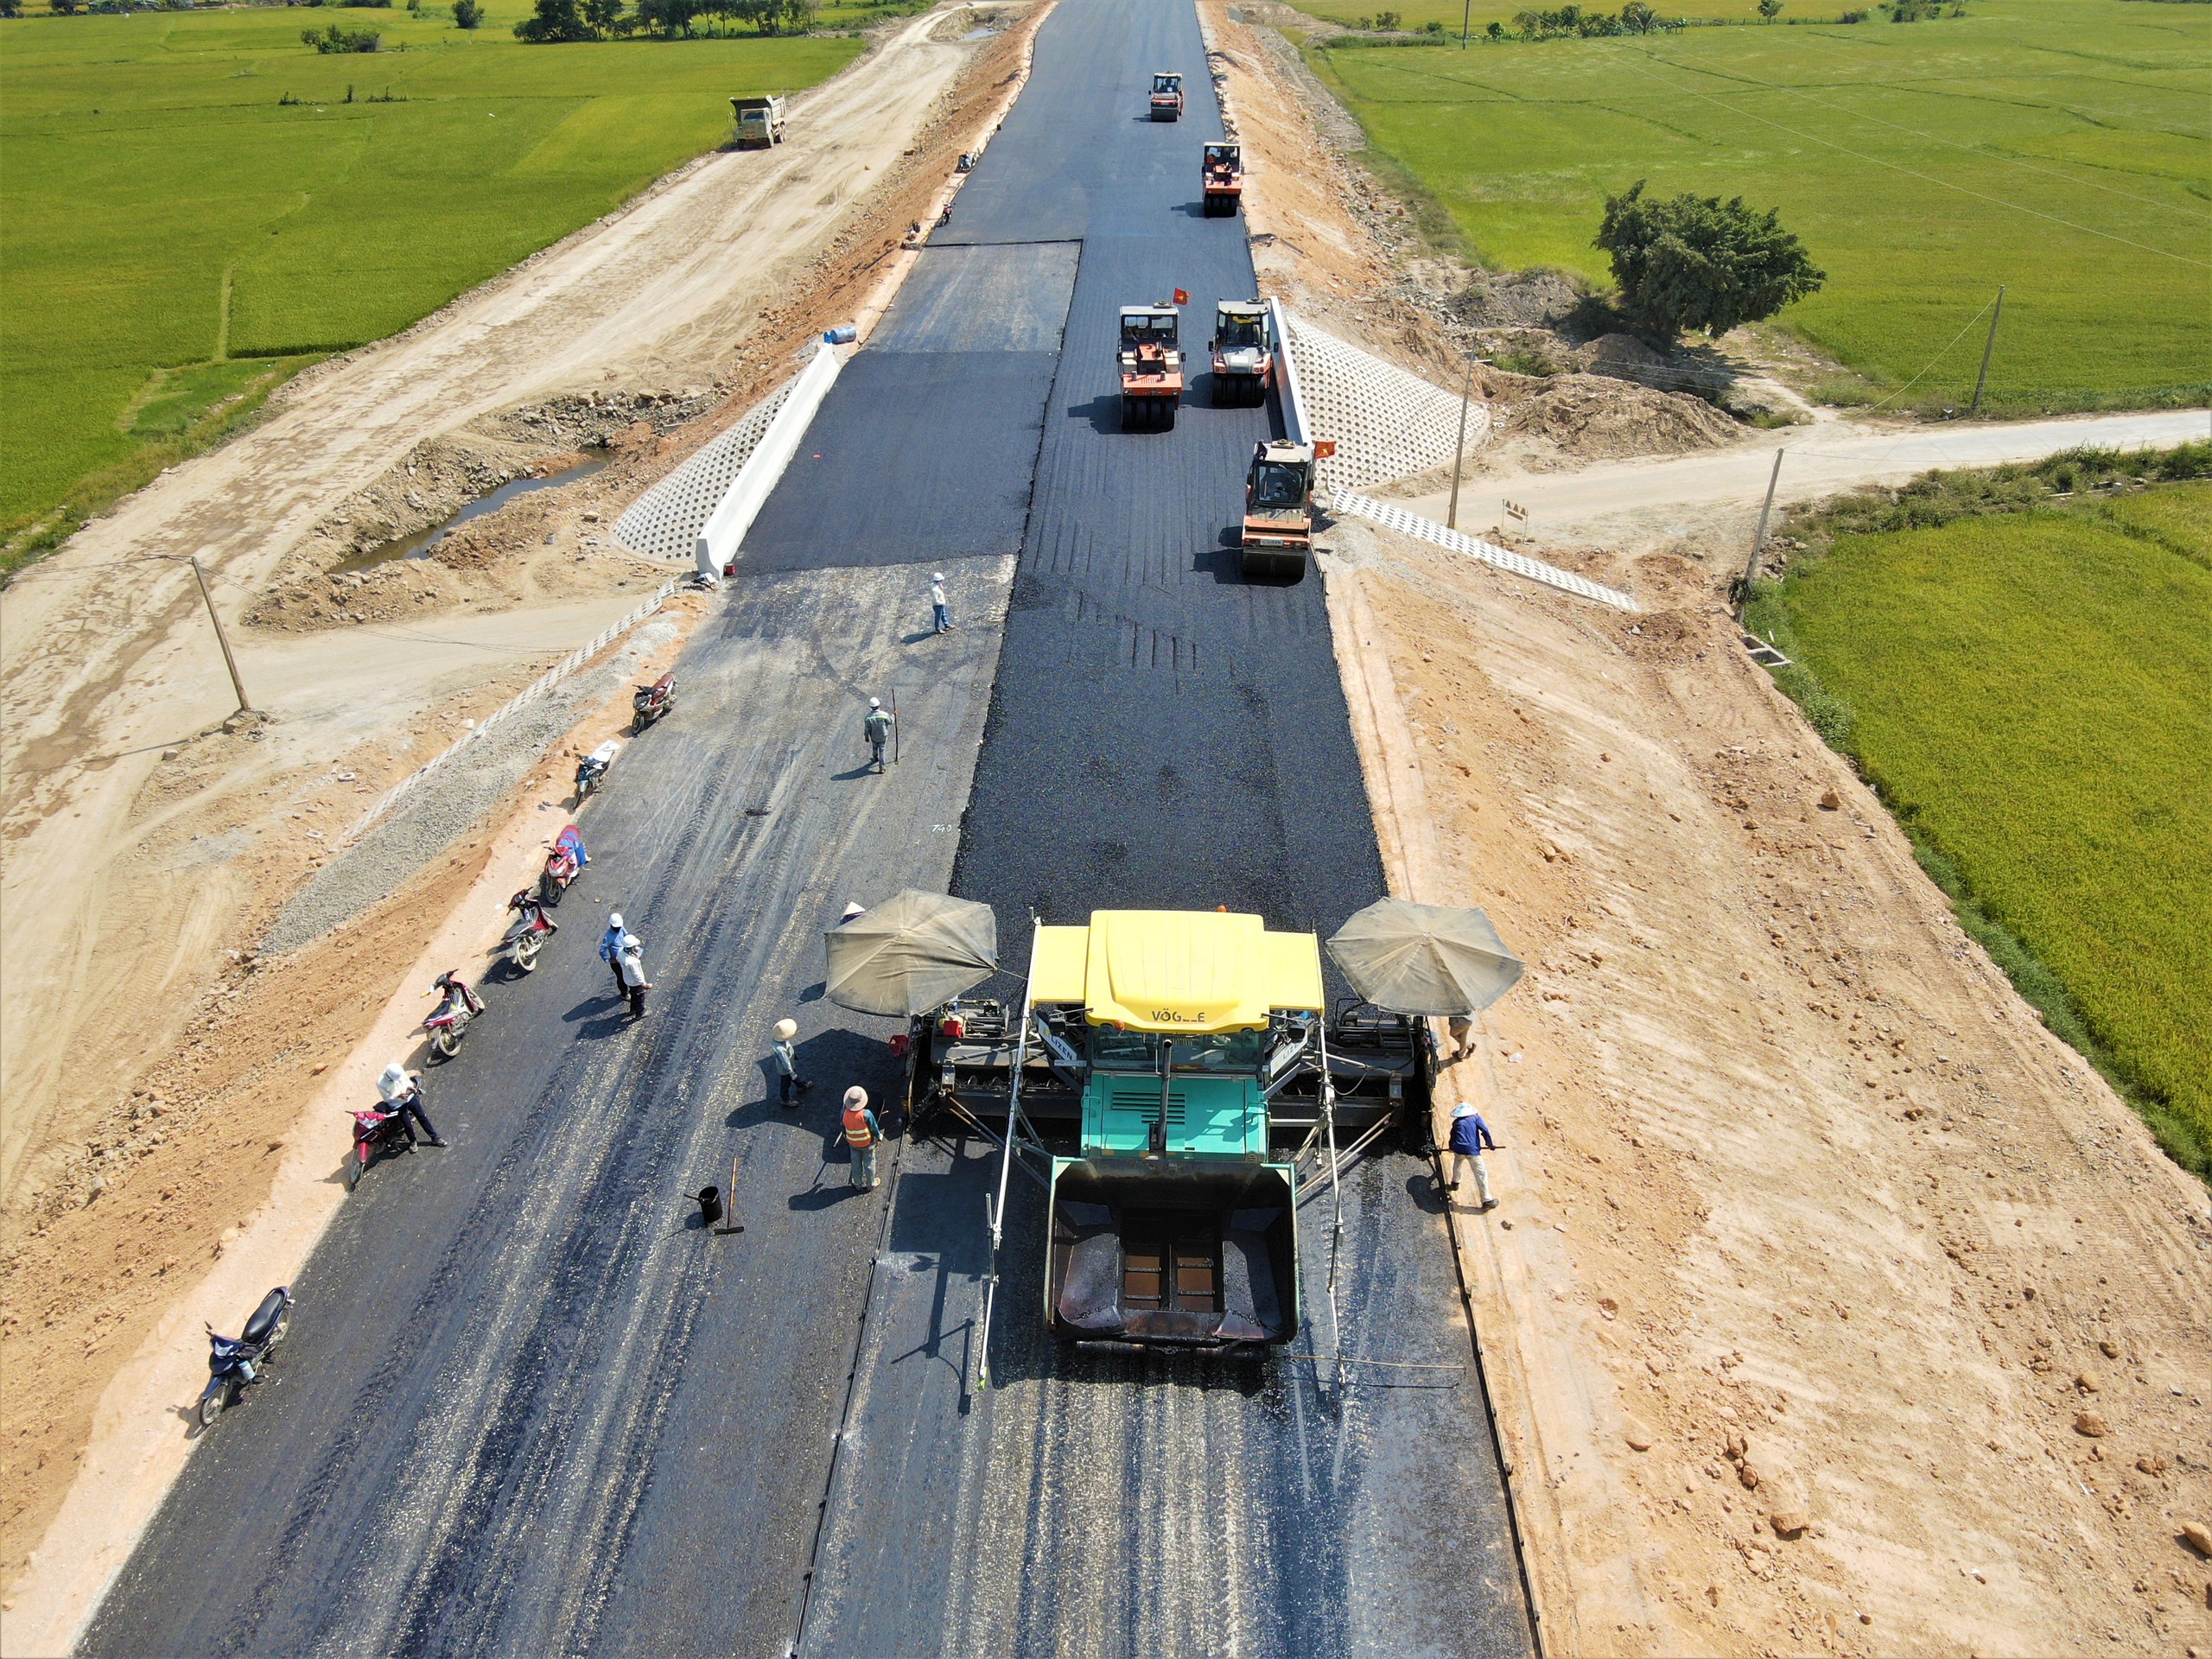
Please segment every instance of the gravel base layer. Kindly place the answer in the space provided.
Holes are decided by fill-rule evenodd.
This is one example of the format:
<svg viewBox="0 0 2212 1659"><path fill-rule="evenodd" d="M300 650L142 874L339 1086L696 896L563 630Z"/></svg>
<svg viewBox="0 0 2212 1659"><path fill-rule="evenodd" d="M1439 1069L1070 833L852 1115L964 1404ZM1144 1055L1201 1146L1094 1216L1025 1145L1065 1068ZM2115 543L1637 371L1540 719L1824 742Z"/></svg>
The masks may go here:
<svg viewBox="0 0 2212 1659"><path fill-rule="evenodd" d="M489 735L472 744L415 789L397 809L318 872L287 904L262 944L264 953L278 954L304 946L385 897L462 836L537 765L549 749L652 655L675 637L676 622L665 618L641 625L599 664L576 673L534 705L504 721Z"/></svg>

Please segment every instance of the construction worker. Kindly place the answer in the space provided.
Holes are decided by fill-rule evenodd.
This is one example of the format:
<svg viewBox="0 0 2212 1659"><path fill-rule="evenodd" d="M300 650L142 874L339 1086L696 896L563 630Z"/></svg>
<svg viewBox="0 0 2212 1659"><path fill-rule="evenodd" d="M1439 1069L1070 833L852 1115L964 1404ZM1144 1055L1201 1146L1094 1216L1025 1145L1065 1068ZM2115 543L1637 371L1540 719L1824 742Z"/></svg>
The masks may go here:
<svg viewBox="0 0 2212 1659"><path fill-rule="evenodd" d="M641 942L633 936L626 933L622 939L616 963L619 980L629 1005L629 1012L633 1018L642 1018L646 1014L645 993L652 986L642 967Z"/></svg>
<svg viewBox="0 0 2212 1659"><path fill-rule="evenodd" d="M798 1103L798 1096L813 1086L811 1082L802 1077L797 1070L793 1040L798 1030L795 1020L786 1018L777 1020L772 1029L772 1058L779 1075L780 1102L786 1109L795 1109Z"/></svg>
<svg viewBox="0 0 2212 1659"><path fill-rule="evenodd" d="M894 718L883 709L879 699L870 698L869 711L863 720L863 732L871 751L871 764L874 772L880 772L884 770L886 747L891 738Z"/></svg>
<svg viewBox="0 0 2212 1659"><path fill-rule="evenodd" d="M1473 1015L1470 1013L1449 1016L1447 1023L1449 1034L1453 1046L1452 1052L1446 1064L1453 1064L1465 1058L1472 1051Z"/></svg>
<svg viewBox="0 0 2212 1659"><path fill-rule="evenodd" d="M607 926L600 942L598 954L609 967L613 977L617 999L627 997L628 988L624 980L620 959L624 940L627 937L622 915L619 912L610 912Z"/></svg>
<svg viewBox="0 0 2212 1659"><path fill-rule="evenodd" d="M1486 1123L1473 1106L1462 1101L1454 1109L1448 1147L1453 1160L1452 1176L1446 1184L1446 1192L1456 1192L1468 1166L1471 1166L1480 1199L1479 1209L1484 1212L1495 1207L1497 1201L1491 1194L1483 1156L1484 1149L1497 1150L1497 1144Z"/></svg>
<svg viewBox="0 0 2212 1659"><path fill-rule="evenodd" d="M935 572L931 576L931 596L933 611L933 632L940 634L952 630L953 625L950 617L944 584L946 579L943 572Z"/></svg>
<svg viewBox="0 0 2212 1659"><path fill-rule="evenodd" d="M880 1134L878 1120L868 1104L868 1097L864 1088L855 1086L848 1090L843 1098L842 1128L851 1154L851 1185L864 1190L872 1190L878 1185L876 1171L876 1147Z"/></svg>
<svg viewBox="0 0 2212 1659"><path fill-rule="evenodd" d="M389 1065L377 1080L385 1110L399 1117L410 1144L416 1140L414 1125L418 1123L429 1145L442 1148L448 1145L438 1135L424 1110L420 1073L410 1072L402 1062L396 1061Z"/></svg>

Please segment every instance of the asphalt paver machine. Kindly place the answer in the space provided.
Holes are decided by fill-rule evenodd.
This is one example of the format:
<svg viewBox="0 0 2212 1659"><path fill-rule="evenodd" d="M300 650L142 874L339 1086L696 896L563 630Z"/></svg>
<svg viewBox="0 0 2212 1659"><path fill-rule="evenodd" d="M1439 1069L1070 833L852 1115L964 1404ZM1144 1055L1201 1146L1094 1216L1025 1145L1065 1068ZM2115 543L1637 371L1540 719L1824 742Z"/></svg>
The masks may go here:
<svg viewBox="0 0 2212 1659"><path fill-rule="evenodd" d="M1243 174L1240 143L1206 143L1202 154L1202 181L1204 216L1233 216L1240 205Z"/></svg>
<svg viewBox="0 0 2212 1659"><path fill-rule="evenodd" d="M1267 440L1257 442L1248 474L1241 538L1241 570L1247 578L1297 579L1304 575L1312 556L1315 471L1319 461L1335 454L1335 442L1325 440L1308 444L1286 440Z"/></svg>
<svg viewBox="0 0 2212 1659"><path fill-rule="evenodd" d="M1002 1147L978 1367L984 1384L1010 1174L1018 1166L1046 1189L1044 1319L1057 1338L1084 1347L1263 1351L1290 1341L1300 1330L1299 1201L1334 1183L1344 1165L1395 1124L1424 1124L1435 1057L1424 1026L1352 997L1329 1011L1316 936L1268 930L1260 916L1217 912L1095 911L1084 926L1036 926L1021 1003L958 997L912 1024L910 1109L917 1125L946 1113Z"/></svg>
<svg viewBox="0 0 2212 1659"><path fill-rule="evenodd" d="M1247 302L1224 301L1217 302L1214 336L1210 343L1212 372L1212 400L1217 406L1263 406L1275 378L1275 353L1267 302L1257 298Z"/></svg>
<svg viewBox="0 0 2212 1659"><path fill-rule="evenodd" d="M1126 430L1172 430L1184 388L1184 361L1179 345L1179 308L1187 296L1179 289L1173 303L1124 307L1120 311L1118 359L1121 381L1122 427Z"/></svg>
<svg viewBox="0 0 2212 1659"><path fill-rule="evenodd" d="M1179 120L1184 111L1183 75L1176 72L1157 72L1153 75L1149 98L1149 118L1154 122Z"/></svg>

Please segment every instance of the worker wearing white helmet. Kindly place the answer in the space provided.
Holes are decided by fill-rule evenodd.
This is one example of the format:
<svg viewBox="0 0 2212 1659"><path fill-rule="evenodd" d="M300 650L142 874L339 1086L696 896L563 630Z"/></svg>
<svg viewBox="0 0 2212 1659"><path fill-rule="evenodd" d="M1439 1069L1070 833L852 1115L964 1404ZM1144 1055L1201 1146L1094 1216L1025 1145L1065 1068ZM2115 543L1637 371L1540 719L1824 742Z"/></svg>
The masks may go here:
<svg viewBox="0 0 2212 1659"><path fill-rule="evenodd" d="M411 1145L416 1140L414 1125L418 1123L429 1145L442 1147L446 1145L424 1112L419 1074L409 1072L404 1063L397 1060L388 1065L378 1079L378 1090L385 1111L399 1116Z"/></svg>
<svg viewBox="0 0 2212 1659"><path fill-rule="evenodd" d="M787 1109L796 1109L799 1096L813 1087L812 1082L803 1078L798 1071L793 1042L798 1032L797 1021L785 1017L778 1020L772 1028L772 1060L779 1077L781 1104Z"/></svg>
<svg viewBox="0 0 2212 1659"><path fill-rule="evenodd" d="M885 748L890 739L893 725L893 716L882 709L880 700L873 697L869 699L868 711L863 721L863 734L871 751L871 766L880 773L884 769Z"/></svg>
<svg viewBox="0 0 2212 1659"><path fill-rule="evenodd" d="M936 572L931 575L931 597L933 611L933 632L939 634L952 631L953 626L950 615L944 585L946 578L943 572Z"/></svg>
<svg viewBox="0 0 2212 1659"><path fill-rule="evenodd" d="M618 912L609 913L607 927L600 942L599 955L607 963L613 976L615 991L618 999L626 999L629 990L624 980L621 964L621 952L627 935L623 916Z"/></svg>

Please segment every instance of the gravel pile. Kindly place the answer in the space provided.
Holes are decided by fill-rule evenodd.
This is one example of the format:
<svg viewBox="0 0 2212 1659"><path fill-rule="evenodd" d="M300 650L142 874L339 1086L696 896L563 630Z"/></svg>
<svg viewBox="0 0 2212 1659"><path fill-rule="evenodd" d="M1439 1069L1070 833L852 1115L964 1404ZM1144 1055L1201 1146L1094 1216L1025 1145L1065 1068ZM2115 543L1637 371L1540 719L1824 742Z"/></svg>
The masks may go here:
<svg viewBox="0 0 2212 1659"><path fill-rule="evenodd" d="M594 706L615 692L648 657L674 639L676 622L665 618L640 625L601 663L577 673L537 702L510 717L428 777L387 817L315 874L287 904L260 947L264 954L279 954L305 945L383 899L464 834L540 762L545 753Z"/></svg>

